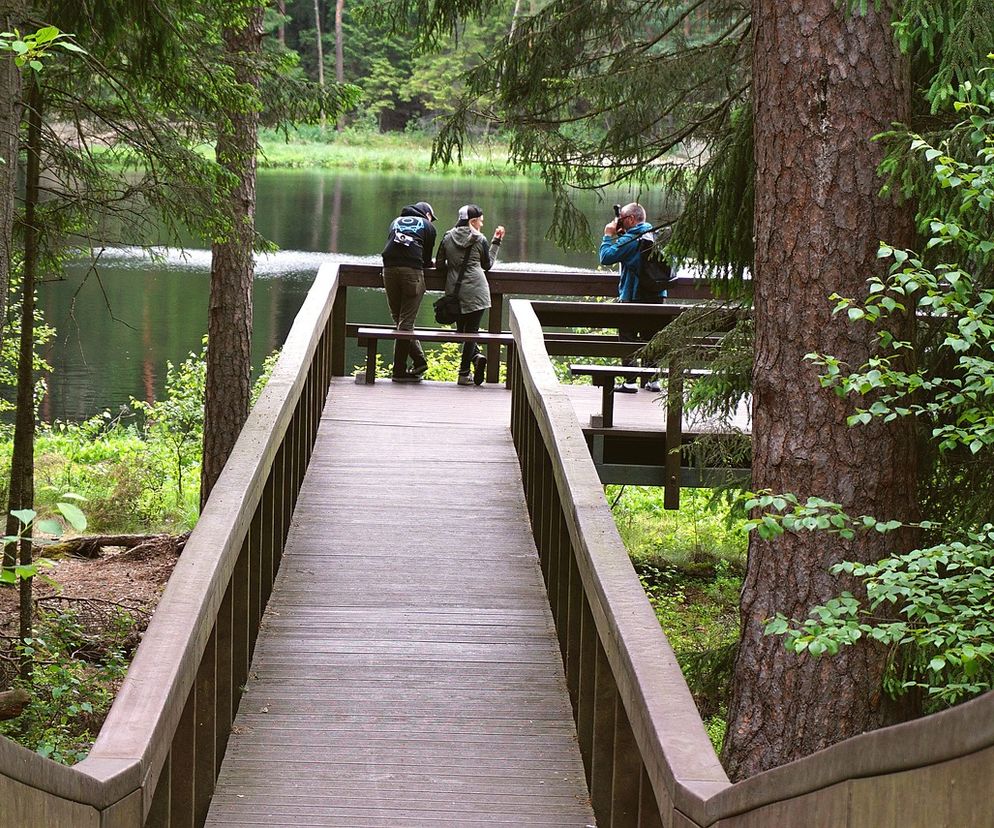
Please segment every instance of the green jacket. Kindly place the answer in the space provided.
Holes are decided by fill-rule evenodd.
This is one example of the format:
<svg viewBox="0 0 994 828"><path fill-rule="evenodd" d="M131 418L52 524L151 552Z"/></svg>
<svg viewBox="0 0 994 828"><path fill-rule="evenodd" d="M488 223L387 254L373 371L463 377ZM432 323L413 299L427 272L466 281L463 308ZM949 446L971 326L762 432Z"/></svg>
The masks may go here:
<svg viewBox="0 0 994 828"><path fill-rule="evenodd" d="M491 304L490 290L486 275L496 261L499 250L499 239L489 243L485 236L469 226L457 226L446 232L440 244L435 266L439 270L446 270L446 293L454 293L460 267L469 246L471 249L459 291L460 309L463 314L489 308Z"/></svg>

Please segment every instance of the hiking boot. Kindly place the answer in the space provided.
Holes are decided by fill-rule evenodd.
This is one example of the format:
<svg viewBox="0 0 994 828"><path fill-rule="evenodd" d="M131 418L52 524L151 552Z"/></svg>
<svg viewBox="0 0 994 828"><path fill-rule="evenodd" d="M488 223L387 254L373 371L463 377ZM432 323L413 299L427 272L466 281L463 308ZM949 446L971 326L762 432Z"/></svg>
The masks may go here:
<svg viewBox="0 0 994 828"><path fill-rule="evenodd" d="M625 393L629 394L638 392L638 385L634 382L625 382L614 386L614 393Z"/></svg>
<svg viewBox="0 0 994 828"><path fill-rule="evenodd" d="M473 375L473 381L475 385L481 385L484 383L487 363L487 357L482 354L476 354L473 359L472 367Z"/></svg>
<svg viewBox="0 0 994 828"><path fill-rule="evenodd" d="M410 376L416 377L420 379L424 377L429 367L427 361L423 364L414 366L412 370L409 373Z"/></svg>
<svg viewBox="0 0 994 828"><path fill-rule="evenodd" d="M655 393L661 393L661 389L660 384L658 380L653 380L648 382L643 386L645 390Z"/></svg>
<svg viewBox="0 0 994 828"><path fill-rule="evenodd" d="M466 386L473 385L473 379L468 375L459 375L457 381L457 385L462 386Z"/></svg>
<svg viewBox="0 0 994 828"><path fill-rule="evenodd" d="M398 375L393 375L391 378L392 382L403 383L417 383L422 381L422 376L411 373L405 373Z"/></svg>

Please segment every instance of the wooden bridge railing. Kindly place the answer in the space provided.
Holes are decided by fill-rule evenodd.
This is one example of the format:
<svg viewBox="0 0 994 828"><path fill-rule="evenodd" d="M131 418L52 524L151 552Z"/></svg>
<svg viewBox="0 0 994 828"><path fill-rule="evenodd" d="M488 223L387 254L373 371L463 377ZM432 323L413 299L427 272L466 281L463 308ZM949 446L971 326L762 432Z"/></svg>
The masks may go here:
<svg viewBox="0 0 994 828"><path fill-rule="evenodd" d="M618 274L610 271L568 270L547 272L510 270L498 267L488 274L492 303L488 318L488 333L499 333L505 329L504 298L511 296L545 296L587 298L612 297L618 294ZM339 279L332 322L333 354L332 372L334 376L344 376L350 366L346 366L346 323L349 288L382 288L381 268L377 265L344 263L339 266ZM710 290L692 278L679 276L673 279L669 292L671 298L679 300L710 297ZM486 349L488 359L487 382L494 383L499 382L500 346L488 345ZM427 290L444 291L444 276L433 269L426 272Z"/></svg>
<svg viewBox="0 0 994 828"><path fill-rule="evenodd" d="M338 284L338 266L323 266L292 327L272 376L249 418L170 579L90 756L76 766L66 768L0 737L0 827L9 828L133 828L141 826L202 826L249 666L261 618L278 567L296 499L313 445L332 372L334 352L331 323Z"/></svg>
<svg viewBox="0 0 994 828"><path fill-rule="evenodd" d="M710 743L680 669L644 593L619 536L570 400L557 381L546 351L536 302L511 301L511 329L514 334L511 429L521 468L526 500L560 644L593 806L600 828L665 826L675 828L768 828L772 825L835 828L920 828L935 826L994 826L994 814L984 794L994 779L994 692L943 713L850 739L798 761L734 784L728 780ZM604 305L605 313L624 306Z"/></svg>

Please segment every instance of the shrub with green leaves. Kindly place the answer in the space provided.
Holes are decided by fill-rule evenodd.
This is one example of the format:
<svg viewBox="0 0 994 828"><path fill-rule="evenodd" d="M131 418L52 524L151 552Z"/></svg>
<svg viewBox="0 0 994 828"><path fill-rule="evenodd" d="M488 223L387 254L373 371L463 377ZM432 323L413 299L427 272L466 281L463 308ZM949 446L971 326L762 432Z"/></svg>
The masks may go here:
<svg viewBox="0 0 994 828"><path fill-rule="evenodd" d="M129 613L121 612L100 636L99 646L94 646L93 636L86 630L76 612L42 613L36 634L22 643L19 648L34 662L32 682L25 686L32 700L18 718L0 722L0 733L48 758L64 764L73 764L85 758L113 700L114 694L127 669L134 622Z"/></svg>
<svg viewBox="0 0 994 828"><path fill-rule="evenodd" d="M69 489L87 498L87 514L91 529L102 532L183 531L192 527L199 513L199 472L202 444L205 353L192 353L179 365L168 364L163 397L152 402L133 400L113 416L108 410L80 422L59 422L39 425L35 443L36 507L43 516L56 513L58 496ZM268 357L251 393L254 403L273 370L278 352ZM11 445L9 436L0 443L0 488L9 476L1 473L10 463Z"/></svg>

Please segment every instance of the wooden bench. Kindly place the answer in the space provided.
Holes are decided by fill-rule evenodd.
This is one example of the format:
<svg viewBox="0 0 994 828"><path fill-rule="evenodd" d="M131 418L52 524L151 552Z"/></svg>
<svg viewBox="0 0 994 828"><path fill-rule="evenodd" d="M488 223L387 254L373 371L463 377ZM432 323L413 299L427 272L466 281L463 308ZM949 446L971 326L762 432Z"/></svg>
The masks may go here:
<svg viewBox="0 0 994 828"><path fill-rule="evenodd" d="M616 380L622 377L667 378L667 386L665 444L667 451L664 461L664 509L679 509L679 495L681 484L681 466L683 381L685 377L703 376L711 373L704 369L685 369L673 371L669 368L647 368L617 365L600 365L570 364L570 373L574 376L590 376L593 384L602 388L602 411L598 422L595 414L591 416L591 427L606 429L613 428L614 390ZM597 462L597 448L593 458ZM598 442L595 436L595 447Z"/></svg>
<svg viewBox="0 0 994 828"><path fill-rule="evenodd" d="M613 427L614 391L616 380L620 377L631 377L653 379L660 375L660 369L654 367L650 368L631 366L575 364L570 364L570 372L572 376L591 376L592 385L602 388L602 404L600 422L595 424L594 415L591 419L591 426L609 428Z"/></svg>
<svg viewBox="0 0 994 828"><path fill-rule="evenodd" d="M411 331L405 331L379 326L359 326L354 330L360 347L365 346L367 350L366 367L363 377L366 384L375 383L376 357L379 340L417 340L425 344L451 342L461 343L475 342L481 345L493 344L505 346L509 348L513 346L513 335L509 333L491 333L487 332L463 333L448 329L415 329ZM357 382L361 379L357 375Z"/></svg>

